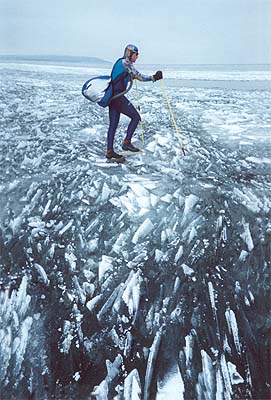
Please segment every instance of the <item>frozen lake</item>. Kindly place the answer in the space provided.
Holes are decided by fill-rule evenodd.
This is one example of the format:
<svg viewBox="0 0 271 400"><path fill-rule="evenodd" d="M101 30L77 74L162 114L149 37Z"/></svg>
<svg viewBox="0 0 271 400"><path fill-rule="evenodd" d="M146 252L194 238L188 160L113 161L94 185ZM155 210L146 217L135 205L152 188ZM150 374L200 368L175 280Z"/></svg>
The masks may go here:
<svg viewBox="0 0 271 400"><path fill-rule="evenodd" d="M269 399L270 355L269 342L271 227L271 111L270 66L208 66L159 66L164 72L164 81L187 154L183 156L159 82L138 84L139 100L134 89L127 94L133 103L140 106L145 142L138 126L135 143L144 150L144 154L130 157L124 165L109 166L104 160L108 122L107 110L92 105L80 95L83 83L92 76L110 73L108 69L82 65L2 62L0 66L0 194L0 238L1 260L0 283L0 390L3 398L26 399L167 399ZM128 120L122 116L116 136L116 150L120 149ZM156 66L140 66L143 73L155 73Z"/></svg>

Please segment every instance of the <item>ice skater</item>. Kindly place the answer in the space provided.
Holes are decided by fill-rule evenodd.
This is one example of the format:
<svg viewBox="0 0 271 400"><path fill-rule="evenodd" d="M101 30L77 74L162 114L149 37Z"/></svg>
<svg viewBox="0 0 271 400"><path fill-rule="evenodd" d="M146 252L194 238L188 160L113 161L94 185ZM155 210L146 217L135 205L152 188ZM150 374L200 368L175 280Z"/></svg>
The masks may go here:
<svg viewBox="0 0 271 400"><path fill-rule="evenodd" d="M143 82L150 81L156 81L162 79L163 77L162 71L158 71L153 75L150 76L144 75L137 71L134 64L139 56L138 49L135 45L129 44L125 48L123 57L117 60L114 65L111 73L112 95L112 99L109 104L109 127L107 135L107 150L106 159L114 161L120 161L124 160L124 157L114 151L114 139L116 130L118 126L121 114L128 116L131 120L128 126L126 136L122 145L122 149L126 151L139 152L140 150L131 143L131 140L135 130L140 120L140 115L133 105L125 96L126 91L129 81L136 79Z"/></svg>

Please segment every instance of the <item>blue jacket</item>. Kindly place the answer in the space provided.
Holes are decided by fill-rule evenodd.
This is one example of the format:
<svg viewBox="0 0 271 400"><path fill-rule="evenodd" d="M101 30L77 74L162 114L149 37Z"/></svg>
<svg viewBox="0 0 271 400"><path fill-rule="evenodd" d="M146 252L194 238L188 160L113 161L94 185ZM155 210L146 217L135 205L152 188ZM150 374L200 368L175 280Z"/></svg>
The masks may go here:
<svg viewBox="0 0 271 400"><path fill-rule="evenodd" d="M128 57L124 58L121 58L116 61L112 69L111 76L111 81L108 87L105 92L104 96L98 104L103 107L108 106L112 98L117 95L126 91L129 82L135 79L142 81L154 81L153 76L144 75L137 71L133 64Z"/></svg>
<svg viewBox="0 0 271 400"><path fill-rule="evenodd" d="M153 77L151 76L144 75L137 71L132 62L131 62L128 57L122 58L118 59L114 65L111 73L111 77L113 86L113 95L115 95L125 91L130 80L137 79L140 81L154 81Z"/></svg>

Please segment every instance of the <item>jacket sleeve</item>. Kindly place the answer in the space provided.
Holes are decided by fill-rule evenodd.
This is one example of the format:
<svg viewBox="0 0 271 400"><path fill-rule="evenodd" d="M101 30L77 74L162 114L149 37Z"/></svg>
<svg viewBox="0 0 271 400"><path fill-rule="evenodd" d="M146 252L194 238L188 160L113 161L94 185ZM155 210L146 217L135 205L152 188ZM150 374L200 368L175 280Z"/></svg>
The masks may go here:
<svg viewBox="0 0 271 400"><path fill-rule="evenodd" d="M154 80L153 76L150 76L142 74L137 70L136 69L132 63L128 62L126 61L128 60L124 60L123 63L124 68L127 70L132 78L133 79L137 79L137 80L145 82L150 81L154 81Z"/></svg>

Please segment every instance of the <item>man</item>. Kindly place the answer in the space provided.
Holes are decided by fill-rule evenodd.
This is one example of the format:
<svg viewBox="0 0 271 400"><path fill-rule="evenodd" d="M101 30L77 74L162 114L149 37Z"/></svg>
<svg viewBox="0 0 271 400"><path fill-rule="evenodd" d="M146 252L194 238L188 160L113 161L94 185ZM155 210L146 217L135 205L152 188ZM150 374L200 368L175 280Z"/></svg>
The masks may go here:
<svg viewBox="0 0 271 400"><path fill-rule="evenodd" d="M109 103L109 120L110 122L107 137L107 152L106 156L109 161L124 161L124 157L114 151L114 138L121 114L128 116L131 120L128 126L127 132L122 147L126 151L137 152L141 151L131 143L131 139L140 119L140 115L132 104L124 95L127 90L128 83L134 79L145 82L148 81L155 81L163 78L161 71L157 71L153 76L146 76L137 71L134 65L138 57L138 48L134 45L130 44L126 46L123 57L117 60L113 67L111 74L111 99Z"/></svg>

